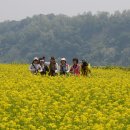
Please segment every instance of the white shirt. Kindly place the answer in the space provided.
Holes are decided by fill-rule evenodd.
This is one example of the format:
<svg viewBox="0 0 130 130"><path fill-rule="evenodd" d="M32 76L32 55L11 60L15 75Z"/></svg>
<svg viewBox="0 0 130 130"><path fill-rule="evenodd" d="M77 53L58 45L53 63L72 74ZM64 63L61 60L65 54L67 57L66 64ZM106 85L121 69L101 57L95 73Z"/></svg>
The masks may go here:
<svg viewBox="0 0 130 130"><path fill-rule="evenodd" d="M31 72L35 72L39 70L40 71L42 71L42 69L40 65L41 64L31 64L29 68L29 69Z"/></svg>

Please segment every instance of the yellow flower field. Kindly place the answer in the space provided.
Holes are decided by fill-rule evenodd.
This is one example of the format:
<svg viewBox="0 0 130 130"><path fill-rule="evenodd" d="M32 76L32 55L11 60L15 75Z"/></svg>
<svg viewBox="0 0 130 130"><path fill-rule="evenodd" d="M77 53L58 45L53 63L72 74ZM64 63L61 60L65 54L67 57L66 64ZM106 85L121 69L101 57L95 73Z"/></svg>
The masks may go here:
<svg viewBox="0 0 130 130"><path fill-rule="evenodd" d="M32 75L28 70L28 65L9 65L1 64L0 67L0 130L50 130L130 130L130 71L122 70L117 68L113 69L93 69L91 77L77 77L71 76L66 77L62 76L52 77L36 75Z"/></svg>

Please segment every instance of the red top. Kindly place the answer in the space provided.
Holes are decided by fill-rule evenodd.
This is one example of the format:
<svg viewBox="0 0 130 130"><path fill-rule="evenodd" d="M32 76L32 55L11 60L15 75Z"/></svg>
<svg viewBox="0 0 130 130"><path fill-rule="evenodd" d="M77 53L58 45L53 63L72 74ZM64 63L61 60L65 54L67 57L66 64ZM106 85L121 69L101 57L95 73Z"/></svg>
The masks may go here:
<svg viewBox="0 0 130 130"><path fill-rule="evenodd" d="M75 75L80 75L80 65L76 64L78 65L73 65L70 70L70 72L74 74Z"/></svg>

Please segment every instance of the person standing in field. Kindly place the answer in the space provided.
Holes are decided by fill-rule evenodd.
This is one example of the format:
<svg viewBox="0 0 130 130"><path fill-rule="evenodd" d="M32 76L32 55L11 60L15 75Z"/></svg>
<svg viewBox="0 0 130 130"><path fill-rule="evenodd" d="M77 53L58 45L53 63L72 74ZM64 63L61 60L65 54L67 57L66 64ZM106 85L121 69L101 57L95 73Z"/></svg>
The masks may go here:
<svg viewBox="0 0 130 130"><path fill-rule="evenodd" d="M40 73L42 74L40 75L46 75L47 73L48 71L49 73L49 69L45 61L45 57L43 58L39 58L40 65L42 70Z"/></svg>
<svg viewBox="0 0 130 130"><path fill-rule="evenodd" d="M58 75L58 63L56 63L56 61L54 57L51 57L49 67L49 76L54 76Z"/></svg>
<svg viewBox="0 0 130 130"><path fill-rule="evenodd" d="M81 75L84 76L89 76L91 72L91 68L89 63L85 60L82 60L81 69Z"/></svg>
<svg viewBox="0 0 130 130"><path fill-rule="evenodd" d="M78 59L77 58L73 58L73 65L70 69L70 73L74 75L80 75L80 65L78 63Z"/></svg>
<svg viewBox="0 0 130 130"><path fill-rule="evenodd" d="M42 69L39 63L39 59L36 57L34 57L33 61L29 68L29 71L30 69L31 73L36 74L37 74L37 73L42 71Z"/></svg>
<svg viewBox="0 0 130 130"><path fill-rule="evenodd" d="M61 60L60 64L61 62L60 67L60 75L67 75L65 74L69 73L69 65L67 63L65 58L61 58Z"/></svg>

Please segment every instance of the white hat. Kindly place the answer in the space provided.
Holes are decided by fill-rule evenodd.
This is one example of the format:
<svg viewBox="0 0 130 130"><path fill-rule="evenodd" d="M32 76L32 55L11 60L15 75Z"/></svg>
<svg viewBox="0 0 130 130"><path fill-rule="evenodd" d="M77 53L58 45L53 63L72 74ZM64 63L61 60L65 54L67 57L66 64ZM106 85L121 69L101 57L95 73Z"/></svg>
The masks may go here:
<svg viewBox="0 0 130 130"><path fill-rule="evenodd" d="M61 58L61 61L66 61L66 58Z"/></svg>
<svg viewBox="0 0 130 130"><path fill-rule="evenodd" d="M39 60L38 57L34 57L34 60Z"/></svg>
<svg viewBox="0 0 130 130"><path fill-rule="evenodd" d="M40 62L44 62L46 61L42 59L41 61L40 59Z"/></svg>

